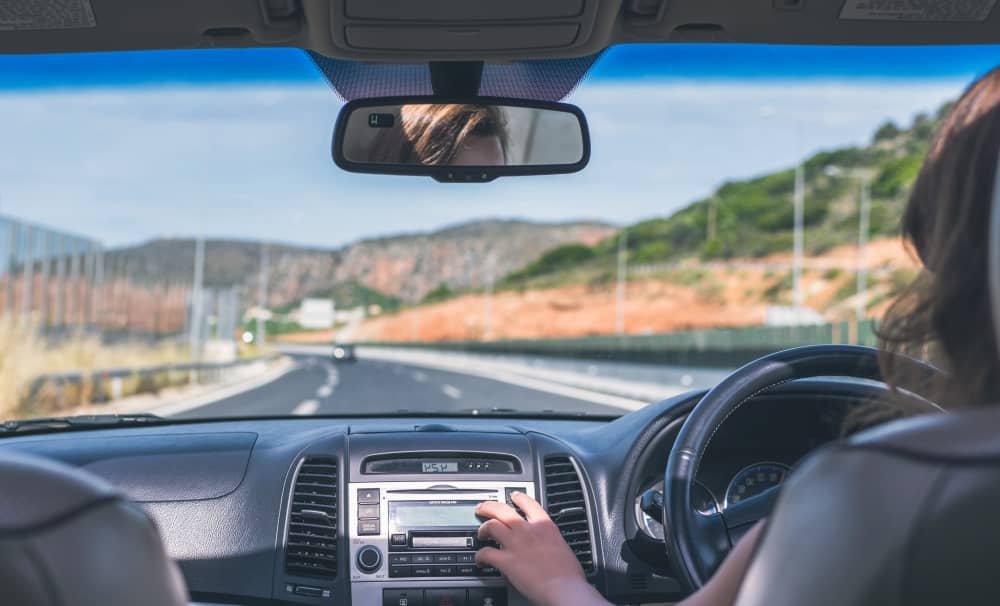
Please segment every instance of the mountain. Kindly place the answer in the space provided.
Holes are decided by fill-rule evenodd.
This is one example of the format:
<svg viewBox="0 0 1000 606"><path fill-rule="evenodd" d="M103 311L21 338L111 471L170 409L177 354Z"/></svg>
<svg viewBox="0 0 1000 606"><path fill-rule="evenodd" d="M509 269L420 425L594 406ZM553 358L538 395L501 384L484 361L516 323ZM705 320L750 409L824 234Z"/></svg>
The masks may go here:
<svg viewBox="0 0 1000 606"><path fill-rule="evenodd" d="M363 240L338 248L301 247L285 244L268 244L270 267L268 285L269 307L289 307L305 296L333 296L340 308L362 304L377 304L391 309L402 301L418 301L443 284L453 291L480 288L487 281L491 260L493 276L502 276L540 256L547 249L567 243L594 245L615 232L614 227L597 222L542 223L492 219L450 226L433 232L404 234ZM105 264L109 277L126 275L138 282L154 280L159 283L191 284L194 265L195 240L188 239L158 239L138 245L109 251ZM254 301L257 292L263 246L255 241L212 239L205 242L204 284L212 288L237 288L245 301Z"/></svg>
<svg viewBox="0 0 1000 606"><path fill-rule="evenodd" d="M840 244L857 242L859 181L846 175L866 176L871 186L870 237L898 236L899 222L908 195L939 122L951 106L947 104L932 115L920 114L904 129L888 121L877 130L869 144L820 152L804 160L804 243L807 254L821 254ZM795 168L777 172L722 184L709 197L694 202L667 217L649 219L623 228L630 266L676 262L685 259L718 260L759 257L792 250ZM542 287L586 281L604 281L613 277L619 237L612 237L590 246L575 242L555 247L504 277L500 286L510 288Z"/></svg>

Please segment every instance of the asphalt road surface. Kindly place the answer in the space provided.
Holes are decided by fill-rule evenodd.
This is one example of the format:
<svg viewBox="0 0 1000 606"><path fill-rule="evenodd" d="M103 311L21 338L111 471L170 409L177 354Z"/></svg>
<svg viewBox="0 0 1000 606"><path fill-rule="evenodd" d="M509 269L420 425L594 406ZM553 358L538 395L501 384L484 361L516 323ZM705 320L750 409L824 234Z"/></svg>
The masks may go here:
<svg viewBox="0 0 1000 606"><path fill-rule="evenodd" d="M278 415L315 415L450 412L468 414L474 409L485 411L496 408L535 412L611 414L618 415L626 412L619 408L532 389L486 378L386 361L361 359L334 364L326 355L294 355L295 367L277 380L246 392L176 415L180 418L200 418Z"/></svg>

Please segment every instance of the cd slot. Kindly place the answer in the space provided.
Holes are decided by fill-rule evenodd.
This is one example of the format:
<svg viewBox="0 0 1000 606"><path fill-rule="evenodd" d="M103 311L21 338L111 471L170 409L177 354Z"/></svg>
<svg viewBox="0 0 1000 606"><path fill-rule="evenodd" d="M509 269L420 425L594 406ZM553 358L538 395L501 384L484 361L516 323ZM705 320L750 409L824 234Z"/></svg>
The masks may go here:
<svg viewBox="0 0 1000 606"><path fill-rule="evenodd" d="M467 489L447 487L449 488L430 487L419 489L400 489L388 490L387 492L391 494L422 494L430 496L439 496L442 494L495 494L495 489Z"/></svg>

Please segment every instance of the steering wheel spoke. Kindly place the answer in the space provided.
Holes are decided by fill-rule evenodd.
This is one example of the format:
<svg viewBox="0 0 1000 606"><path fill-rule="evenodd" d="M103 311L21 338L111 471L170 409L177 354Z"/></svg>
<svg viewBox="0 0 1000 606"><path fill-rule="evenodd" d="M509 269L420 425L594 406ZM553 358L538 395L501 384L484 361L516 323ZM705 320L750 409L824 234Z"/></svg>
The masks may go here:
<svg viewBox="0 0 1000 606"><path fill-rule="evenodd" d="M774 486L758 494L729 505L721 515L725 518L725 525L731 542L734 546L757 522L767 517L773 508L780 492L780 486Z"/></svg>

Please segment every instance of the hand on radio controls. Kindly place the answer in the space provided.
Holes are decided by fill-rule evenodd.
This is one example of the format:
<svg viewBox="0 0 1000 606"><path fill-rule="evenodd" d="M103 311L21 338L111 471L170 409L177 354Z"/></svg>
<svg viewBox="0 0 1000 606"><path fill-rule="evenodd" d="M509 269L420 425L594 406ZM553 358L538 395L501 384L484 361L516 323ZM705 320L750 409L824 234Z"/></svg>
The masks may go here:
<svg viewBox="0 0 1000 606"><path fill-rule="evenodd" d="M480 527L478 535L481 540L492 540L500 544L501 548L484 547L477 552L476 565L496 567L517 590L534 604L544 606L608 604L587 581L582 568L574 554L562 537L559 529L538 502L524 493L516 492L511 495L512 502L524 512L526 519L505 503L489 501L478 504L476 514L487 519Z"/></svg>

